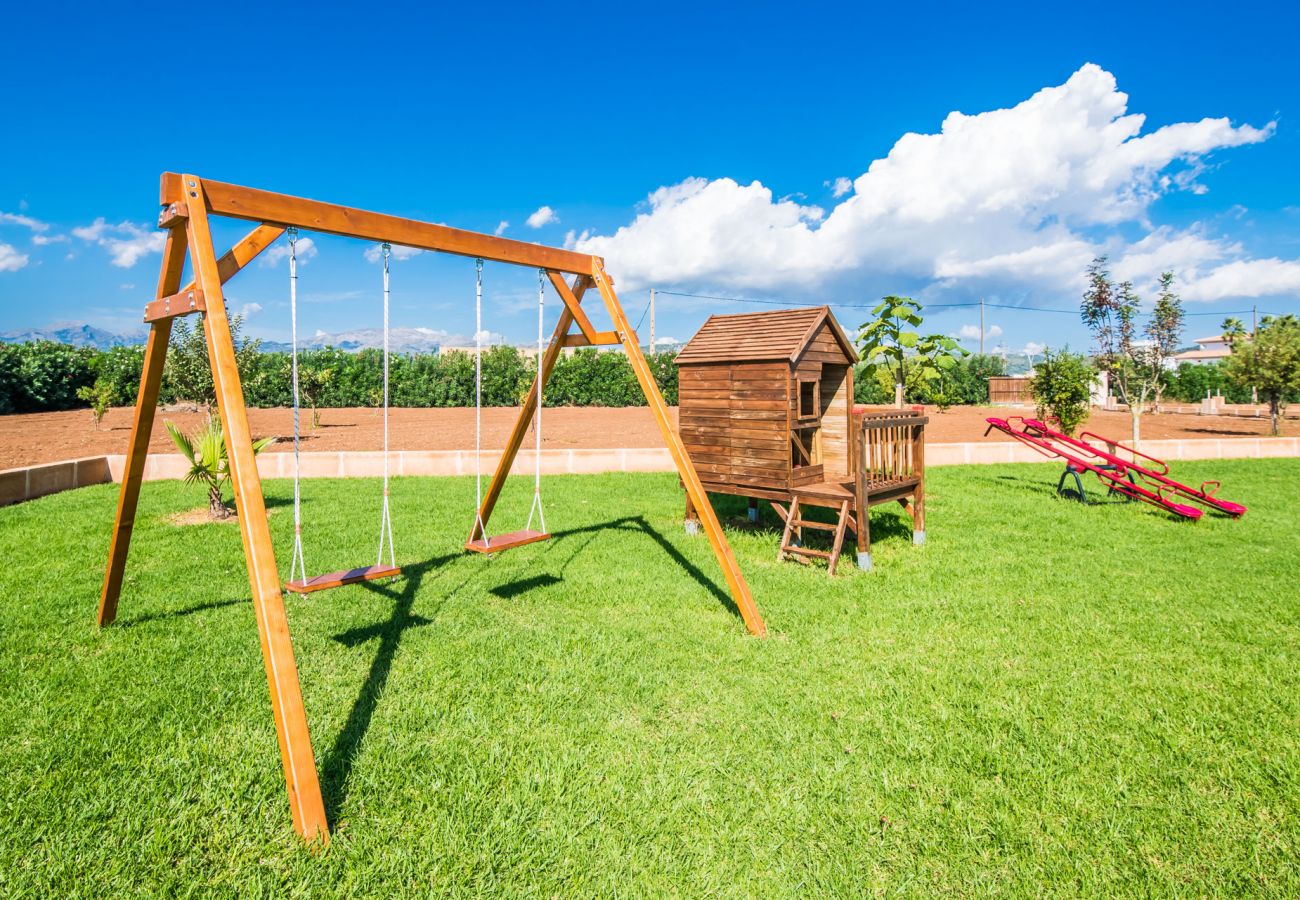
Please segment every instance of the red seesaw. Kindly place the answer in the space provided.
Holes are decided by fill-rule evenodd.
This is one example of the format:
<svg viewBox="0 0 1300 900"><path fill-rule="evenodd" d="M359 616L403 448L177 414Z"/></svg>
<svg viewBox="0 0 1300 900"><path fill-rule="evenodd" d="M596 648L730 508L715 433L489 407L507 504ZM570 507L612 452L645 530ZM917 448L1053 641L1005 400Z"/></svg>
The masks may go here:
<svg viewBox="0 0 1300 900"><path fill-rule="evenodd" d="M1234 517L1241 517L1247 509L1242 505L1219 499L1215 495L1220 485L1217 481L1204 482L1198 490L1169 478L1169 467L1164 461L1089 431L1073 437L1056 430L1039 420L1016 417L1005 419L990 417L987 432L995 428L1047 457L1063 459L1066 463L1066 474L1093 473L1113 492L1157 506L1184 518L1198 520L1203 514L1203 509L1176 501L1189 500ZM1107 449L1088 443L1088 439L1104 444ZM1119 451L1128 454L1129 458L1118 456Z"/></svg>

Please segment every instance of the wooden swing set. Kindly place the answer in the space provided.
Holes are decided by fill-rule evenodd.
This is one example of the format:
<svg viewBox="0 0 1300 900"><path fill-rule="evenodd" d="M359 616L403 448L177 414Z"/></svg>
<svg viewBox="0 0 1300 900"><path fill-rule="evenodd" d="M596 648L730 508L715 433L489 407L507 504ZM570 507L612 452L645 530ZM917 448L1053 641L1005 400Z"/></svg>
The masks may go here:
<svg viewBox="0 0 1300 900"><path fill-rule="evenodd" d="M474 258L486 260L536 268L564 302L558 321L540 357L538 371L486 491L480 489L475 517L466 549L489 554L548 539L544 524L489 538L486 527L531 422L537 423L541 393L563 348L622 344L718 561L738 611L751 634L765 636L765 626L703 486L669 418L666 405L600 257L440 225L167 172L161 178L159 227L167 232L156 298L146 306L144 321L150 324L135 415L98 611L99 626L110 625L116 616L173 319L198 312L205 316L205 337L225 440L240 529L294 827L305 840L328 841L329 832L254 451L222 286L281 236L299 229ZM361 568L300 579L289 587L303 592L400 574L393 565ZM210 218L216 216L259 223L220 257L212 240ZM612 321L612 330L597 331L581 304L587 291L596 288ZM182 285L187 256L192 265L193 280ZM476 301L481 334L481 274ZM385 265L385 320L387 311L387 269ZM295 558L300 546L296 527Z"/></svg>

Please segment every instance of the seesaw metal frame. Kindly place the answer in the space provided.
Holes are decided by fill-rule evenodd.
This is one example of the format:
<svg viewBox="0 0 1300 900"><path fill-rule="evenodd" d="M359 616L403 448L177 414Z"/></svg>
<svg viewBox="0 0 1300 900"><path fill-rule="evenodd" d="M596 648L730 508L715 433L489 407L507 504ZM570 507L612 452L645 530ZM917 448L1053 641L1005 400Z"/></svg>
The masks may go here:
<svg viewBox="0 0 1300 900"><path fill-rule="evenodd" d="M150 324L132 432L119 498L98 612L99 626L110 625L116 616L173 319L197 312L205 313L205 337L227 449L232 485L294 827L304 839L328 842L329 833L252 440L222 286L275 241L288 227L542 269L565 304L535 376L545 385L563 348L622 344L721 567L733 599L750 633L763 637L765 625L698 476L669 418L668 409L600 257L409 219L173 173L161 177L159 226L167 231L155 301L146 305L144 321ZM468 538L475 541L490 518L533 416L538 393L536 380L525 399ZM213 215L259 223L223 255L217 256L209 224ZM586 291L596 288L613 323L612 330L598 332L581 306ZM193 281L181 285L187 257L193 265Z"/></svg>

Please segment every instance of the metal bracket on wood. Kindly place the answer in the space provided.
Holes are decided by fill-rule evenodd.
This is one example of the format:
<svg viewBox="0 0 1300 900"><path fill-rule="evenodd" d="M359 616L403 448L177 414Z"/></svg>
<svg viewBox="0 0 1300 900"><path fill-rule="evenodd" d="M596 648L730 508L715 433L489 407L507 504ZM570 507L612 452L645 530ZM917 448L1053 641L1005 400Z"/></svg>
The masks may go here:
<svg viewBox="0 0 1300 900"><path fill-rule="evenodd" d="M158 219L158 228L169 228L184 227L189 217L188 205L180 200L169 204L160 211Z"/></svg>
<svg viewBox="0 0 1300 900"><path fill-rule="evenodd" d="M185 291L155 300L146 305L144 312L144 322L149 323L159 320L201 312L207 309L203 291L197 288L193 288Z"/></svg>

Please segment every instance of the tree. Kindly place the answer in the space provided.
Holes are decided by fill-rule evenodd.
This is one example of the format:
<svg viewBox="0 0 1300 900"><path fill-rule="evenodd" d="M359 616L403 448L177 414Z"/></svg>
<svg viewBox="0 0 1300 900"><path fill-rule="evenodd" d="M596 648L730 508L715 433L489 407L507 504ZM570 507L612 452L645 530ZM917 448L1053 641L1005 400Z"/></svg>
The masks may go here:
<svg viewBox="0 0 1300 900"><path fill-rule="evenodd" d="M1146 349L1146 361L1152 375L1151 383L1154 394L1155 410L1160 411L1164 391L1168 384L1167 365L1177 351L1183 330L1184 314L1180 298L1172 289L1174 277L1172 272L1163 272L1159 280L1159 293L1145 332L1149 343Z"/></svg>
<svg viewBox="0 0 1300 900"><path fill-rule="evenodd" d="M1141 301L1128 280L1117 284L1111 282L1105 255L1094 259L1087 269L1089 286L1082 299L1080 310L1082 320L1092 333L1096 343L1096 358L1129 407L1132 426L1132 442L1135 447L1140 444L1140 419L1150 398L1158 398L1166 377L1164 363L1176 350L1182 327L1183 314L1180 300L1172 290L1173 273L1162 274L1160 298L1141 339L1137 326Z"/></svg>
<svg viewBox="0 0 1300 900"><path fill-rule="evenodd" d="M1096 369L1083 355L1071 353L1065 350L1054 353L1049 348L1044 350L1042 362L1037 365L1029 382L1030 392L1036 402L1038 418L1056 418L1063 433L1072 434L1087 420L1091 409L1091 389L1096 377Z"/></svg>
<svg viewBox="0 0 1300 900"><path fill-rule="evenodd" d="M162 394L173 402L186 401L202 406L214 406L217 400L209 362L204 323L204 319L201 314L194 326L190 327L182 316L174 320L172 335L169 343ZM256 371L261 343L260 339L240 340L239 335L244 317L237 315L230 318L229 326L235 350L237 368L242 382Z"/></svg>
<svg viewBox="0 0 1300 900"><path fill-rule="evenodd" d="M923 336L917 330L922 323L921 304L907 297L887 296L871 311L875 319L859 327L858 348L863 361L859 373L868 377L887 376L894 386L894 406L902 408L906 394L940 378L956 366L959 359L970 354L952 338L938 334Z"/></svg>
<svg viewBox="0 0 1300 900"><path fill-rule="evenodd" d="M313 430L320 426L320 416L319 407L322 397L333 381L334 369L328 368L312 363L305 364L300 359L298 370L298 384L301 401L311 409L310 426Z"/></svg>
<svg viewBox="0 0 1300 900"><path fill-rule="evenodd" d="M209 415L205 424L199 427L192 436L186 436L171 422L165 423L175 445L190 463L190 468L184 479L186 483L200 483L208 487L209 515L213 520L223 520L230 517L231 511L225 504L222 494L223 485L230 477L227 453L222 426L219 420ZM253 453L257 454L275 441L275 437L267 437L253 442Z"/></svg>
<svg viewBox="0 0 1300 900"><path fill-rule="evenodd" d="M1226 363L1227 376L1242 387L1253 386L1266 398L1270 409L1271 434L1280 435L1280 418L1288 398L1300 390L1300 319L1293 315L1266 316L1260 320L1258 329L1252 337L1238 320L1232 317L1224 321L1223 330L1231 349L1231 355Z"/></svg>

